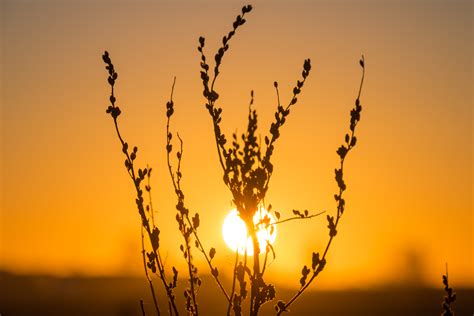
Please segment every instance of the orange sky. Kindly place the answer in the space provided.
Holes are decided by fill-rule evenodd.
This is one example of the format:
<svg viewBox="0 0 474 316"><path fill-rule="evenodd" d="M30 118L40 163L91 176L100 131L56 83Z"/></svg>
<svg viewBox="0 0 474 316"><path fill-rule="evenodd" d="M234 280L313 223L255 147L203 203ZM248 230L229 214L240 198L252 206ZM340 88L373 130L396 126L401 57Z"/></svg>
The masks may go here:
<svg viewBox="0 0 474 316"><path fill-rule="evenodd" d="M474 286L472 184L472 1L344 1L253 1L254 10L231 44L218 85L223 112L223 127L227 133L244 130L250 89L255 90L255 107L259 114L261 134L268 132L275 108L273 81L278 80L283 100L288 100L305 58L312 58L313 69L303 92L284 127L274 155L275 170L266 201L288 216L292 208L334 211L333 195L336 189L333 173L338 161L335 151L343 140L360 78L359 56L366 55L367 73L362 99L363 109L356 147L347 160L346 182L348 186L346 211L319 285L324 288L364 287L415 280L439 287L445 263L449 262L451 283L460 286ZM179 131L185 142L183 185L189 207L200 212L202 241L217 248L217 261L223 270L234 259L221 238L221 224L231 207L231 197L223 183L213 139L211 121L205 109L199 72L198 36L207 36L207 55L212 56L244 2L235 1L72 1L44 1L8 0L2 2L1 99L1 199L0 268L22 273L114 275L121 273L143 274L140 254L139 219L134 203L133 188L123 166L123 159L110 117L105 114L109 94L101 53L108 49L119 73L117 96L122 111L121 127L129 143L140 146L138 163L152 165L155 170L153 184L155 205L159 212L163 252L171 265L184 265L177 251L181 239L175 220L175 201L165 163L165 107L173 77L177 76L173 130ZM270 266L268 279L279 274L279 282L297 287L301 266L310 262L312 251L320 251L327 239L326 220L322 217L308 221L280 226L275 247L278 259Z"/></svg>

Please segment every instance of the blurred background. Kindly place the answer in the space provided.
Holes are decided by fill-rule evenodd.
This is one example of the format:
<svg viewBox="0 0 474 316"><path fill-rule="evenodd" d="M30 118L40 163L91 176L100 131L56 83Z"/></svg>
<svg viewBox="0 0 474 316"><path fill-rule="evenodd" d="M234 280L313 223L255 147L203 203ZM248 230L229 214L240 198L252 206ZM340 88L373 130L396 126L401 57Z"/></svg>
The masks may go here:
<svg viewBox="0 0 474 316"><path fill-rule="evenodd" d="M321 313L339 315L356 314L431 315L439 311L443 293L441 279L448 261L451 283L458 291L460 311L474 312L473 303L467 301L474 287L472 184L472 108L473 4L470 0L253 1L254 10L230 44L216 88L220 95L225 133L245 130L250 91L254 89L261 136L267 135L277 105L273 82L278 80L282 103L288 103L305 58L312 59L312 72L275 148L274 159L275 170L266 200L285 217L294 209L334 212L336 150L343 141L360 80L359 57L364 53L367 67L357 145L348 158L345 171L347 207L325 269L313 289L293 310L298 314ZM128 144L139 146L138 165L154 167L152 182L154 203L161 232L161 246L168 269L175 265L184 275L185 263L177 251L181 240L175 219L175 197L166 167L165 108L173 79L176 75L174 129L184 139L183 186L189 208L201 214L200 236L207 247L217 247L216 263L228 285L234 256L222 239L221 226L231 208L231 195L223 183L214 142L211 119L205 109L199 72L198 36L206 36L206 53L210 61L244 3L239 1L7 0L1 1L1 123L0 313L7 315L38 314L65 314L138 315L138 299L151 303L140 255L140 223L134 200L133 187L124 169L122 153L110 117L105 114L109 91L101 55L108 49L119 75L115 93L123 113L119 121ZM310 220L280 225L275 243L276 259L270 264L267 279L277 286L277 299L288 299L298 287L302 265L311 263L311 252L323 250L329 236L324 216ZM207 276L203 258L195 254L205 284L201 290L204 308L221 307L210 303L217 288Z"/></svg>

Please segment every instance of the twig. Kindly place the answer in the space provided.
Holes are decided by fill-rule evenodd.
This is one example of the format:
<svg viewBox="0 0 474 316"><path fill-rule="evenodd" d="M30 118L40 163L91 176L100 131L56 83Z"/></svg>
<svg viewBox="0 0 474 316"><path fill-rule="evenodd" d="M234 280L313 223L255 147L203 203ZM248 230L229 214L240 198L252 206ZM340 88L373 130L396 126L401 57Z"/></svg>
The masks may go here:
<svg viewBox="0 0 474 316"><path fill-rule="evenodd" d="M227 314L225 315L230 316L231 309L232 305L232 301L235 291L236 276L237 268L238 261L239 255L238 249L236 249L235 253L236 251L234 266L233 272L232 285L230 297L228 304L227 313Z"/></svg>
<svg viewBox="0 0 474 316"><path fill-rule="evenodd" d="M180 231L183 236L185 245L185 250L182 245L181 248L188 267L189 281L190 286L189 293L185 292L186 304L189 313L198 316L198 306L196 298L196 294L195 283L199 280L196 274L197 269L192 262L192 256L190 244L190 235L192 224L189 228L185 219L189 219L188 215L188 211L184 205L184 195L180 185L182 176L181 169L181 162L183 151L183 142L179 135L177 135L180 143L180 148L177 153L178 161L177 171L175 175L173 171L170 160L170 155L172 151L172 145L171 143L172 135L169 130L170 119L174 111L173 94L176 81L176 77L175 77L172 84L170 100L166 103L167 111L167 123L166 127L167 141L166 145L168 170L178 199L176 220L178 221Z"/></svg>
<svg viewBox="0 0 474 316"><path fill-rule="evenodd" d="M178 313L172 292L172 289L168 286L164 270L159 260L154 260L160 257L158 247L159 243L158 239L159 231L155 226L151 229L149 221L145 213L145 209L143 205L143 192L140 187L141 182L143 181L148 171L147 169L138 169L138 175L135 171L134 161L138 150L135 146L130 154L128 144L125 142L121 135L118 125L118 116L122 113L119 107L115 105L116 101L116 98L114 94L114 86L118 75L111 60L108 52L106 50L102 57L107 66L106 67L109 73L108 82L111 87L111 94L109 98L111 104L107 108L106 113L110 114L113 119L116 132L122 147L122 151L126 157L125 164L128 173L133 182L137 196L136 201L138 211L142 221L142 225L146 232L152 245L152 254L150 257L150 269L155 266L155 261L158 268L159 273L158 275L162 281L165 288L169 302L172 307L169 311L170 315L174 312L177 316Z"/></svg>
<svg viewBox="0 0 474 316"><path fill-rule="evenodd" d="M443 301L442 305L443 311L442 316L453 316L454 312L452 308L452 303L454 303L456 299L456 294L450 286L449 288L448 269L448 265L446 262L446 275L443 275L443 283L445 287L444 289L445 289L446 294Z"/></svg>
<svg viewBox="0 0 474 316"><path fill-rule="evenodd" d="M142 316L146 316L145 310L144 309L143 300L140 300L140 304L142 315Z"/></svg>
<svg viewBox="0 0 474 316"><path fill-rule="evenodd" d="M365 72L365 61L363 55L360 62L362 69L362 76L358 94L355 104L355 108L351 110L351 118L350 125L351 135L346 134L345 140L347 147L343 145L338 149L337 153L340 157L340 168L335 170L335 176L339 189L339 193L335 197L337 204L337 213L335 223L333 217L328 215L327 217L329 225L328 224L330 238L329 239L321 259L319 257L319 253L313 253L313 258L312 263L313 273L309 281L306 283L306 278L310 270L305 266L303 269L303 275L300 281L302 285L295 295L286 303L280 300L275 307L278 316L284 312L288 311L288 307L304 292L323 269L326 263L326 256L333 240L337 233L337 227L340 219L344 211L345 201L342 196L346 188L346 186L343 180L343 172L344 162L347 154L356 144L357 139L354 135L355 129L360 119L360 113L362 109L360 102L360 98Z"/></svg>
<svg viewBox="0 0 474 316"><path fill-rule="evenodd" d="M304 216L296 216L277 221L272 223L273 222L270 222L266 224L264 221L264 219L261 220L255 224L255 227L258 227L260 225L265 224L268 226L270 226L284 223L290 221L295 220L299 220L310 219L321 215L327 212L325 211L323 211L318 213Z"/></svg>
<svg viewBox="0 0 474 316"><path fill-rule="evenodd" d="M152 296L156 312L158 316L160 316L161 315L160 310L158 306L157 300L153 284L151 278L149 277L148 270L146 264L145 250L144 241L143 227L141 227L141 238L142 254L143 262L145 273L147 280L149 283L150 289ZM141 299L140 301L143 308L143 303Z"/></svg>
<svg viewBox="0 0 474 316"><path fill-rule="evenodd" d="M190 220L189 213L184 204L184 195L180 185L180 180L182 176L180 169L183 151L183 142L179 135L178 136L180 143L180 150L177 155L178 157L178 165L176 174L173 172L170 160L170 154L172 149L171 138L172 140L172 135L170 131L170 124L171 118L174 112L173 92L174 90L175 82L174 80L171 92L170 100L167 104L167 125L166 129L167 135L167 159L168 169L172 180L173 186L178 197L180 208L187 211L182 212L184 219L191 230L195 239L197 248L203 255L217 284L226 298L227 302L231 302L231 299L224 288L218 277L217 268L213 266L211 260L208 255L198 234L196 225ZM213 248L215 254L215 249Z"/></svg>

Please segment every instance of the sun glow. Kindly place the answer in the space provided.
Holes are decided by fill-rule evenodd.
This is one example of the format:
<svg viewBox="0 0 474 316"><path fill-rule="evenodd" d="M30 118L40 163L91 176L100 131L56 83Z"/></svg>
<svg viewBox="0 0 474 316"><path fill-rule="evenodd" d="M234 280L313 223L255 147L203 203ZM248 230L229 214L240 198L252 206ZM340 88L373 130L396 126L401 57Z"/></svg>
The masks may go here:
<svg viewBox="0 0 474 316"><path fill-rule="evenodd" d="M237 251L241 254L245 254L245 247L248 255L253 255L253 246L251 238L248 234L246 226L244 222L240 217L237 210L233 208L225 219L223 224L222 231L224 240L230 249ZM260 222L258 226L257 234L258 242L259 240L260 253L266 252L267 241L271 244L273 244L276 238L276 225L271 225L277 222L276 221L275 217L265 209L261 207L254 216L253 220L255 225ZM265 217L267 215L270 220L270 224L266 227L261 222Z"/></svg>

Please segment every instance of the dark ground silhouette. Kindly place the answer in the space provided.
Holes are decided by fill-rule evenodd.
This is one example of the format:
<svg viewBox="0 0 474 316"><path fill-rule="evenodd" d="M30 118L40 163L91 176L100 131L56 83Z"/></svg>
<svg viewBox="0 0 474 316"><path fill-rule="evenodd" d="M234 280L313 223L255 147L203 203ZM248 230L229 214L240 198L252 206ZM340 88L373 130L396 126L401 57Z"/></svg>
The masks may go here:
<svg viewBox="0 0 474 316"><path fill-rule="evenodd" d="M82 277L63 278L46 276L21 276L3 273L0 276L0 312L1 316L44 315L94 315L109 316L141 315L139 299L143 297L148 314L153 315L153 304L145 278L119 277L90 278ZM336 291L308 291L291 310L293 315L325 315L329 316L340 315L380 315L389 316L410 315L417 316L440 315L444 288L440 287L436 289L422 288L412 289L397 287L366 290ZM209 285L202 288L199 294L201 315L224 315L226 306L220 298L217 286L215 286L212 277L202 276L203 282ZM474 310L474 289L456 288L457 298L455 306L455 315L471 315ZM261 315L274 315L273 302L264 306ZM277 297L289 297L294 291L280 289ZM163 292L158 294L160 302L163 302ZM176 294L184 290L178 287ZM182 301L178 300L177 304L182 305ZM180 283L185 284L184 279Z"/></svg>

